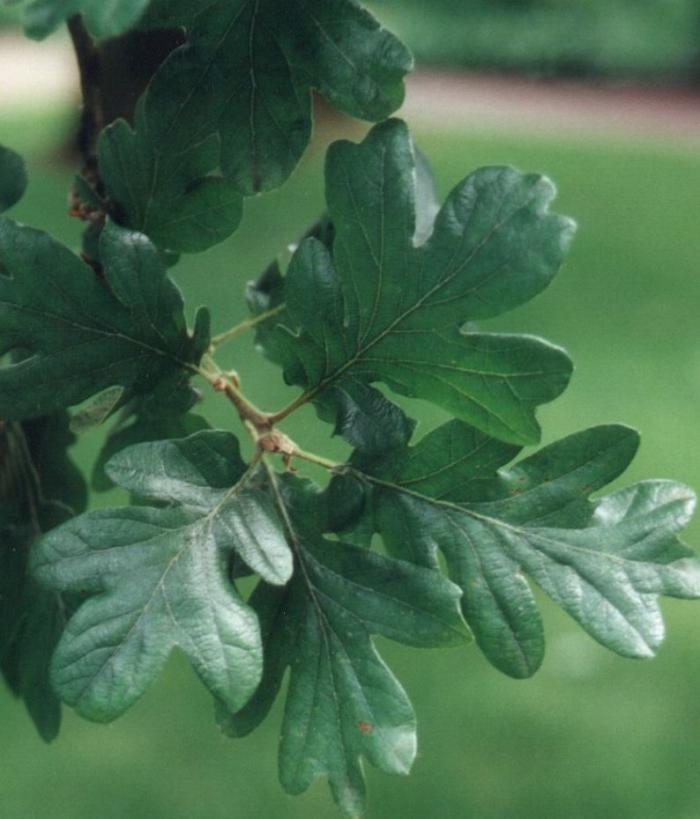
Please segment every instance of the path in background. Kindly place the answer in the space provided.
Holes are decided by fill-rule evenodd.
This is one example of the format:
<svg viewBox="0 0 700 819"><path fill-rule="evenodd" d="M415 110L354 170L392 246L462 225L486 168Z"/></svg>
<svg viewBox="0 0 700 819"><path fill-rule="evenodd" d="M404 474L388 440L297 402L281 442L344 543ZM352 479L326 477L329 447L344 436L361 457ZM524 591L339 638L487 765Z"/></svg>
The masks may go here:
<svg viewBox="0 0 700 819"><path fill-rule="evenodd" d="M571 133L608 135L615 134L659 138L700 138L700 90L681 87L638 87L626 85L597 85L569 80L541 80L517 77L463 74L422 69L409 80L405 104L400 113L413 123L428 124L438 128L465 128L488 131L501 128L551 134L552 129Z"/></svg>
<svg viewBox="0 0 700 819"><path fill-rule="evenodd" d="M40 107L50 104L59 104L76 100L78 95L78 77L74 58L68 42L58 37L39 43L3 34L0 38L0 112L33 106Z"/></svg>
<svg viewBox="0 0 700 819"><path fill-rule="evenodd" d="M587 84L577 82L489 76L422 69L409 79L405 105L399 113L414 124L449 129L467 128L486 132L501 128L546 134L554 131L585 134L615 134L662 138L700 138L700 92L682 88L652 88ZM0 40L0 111L64 102L74 102L77 98L78 78L69 42L57 37L40 44L4 35Z"/></svg>

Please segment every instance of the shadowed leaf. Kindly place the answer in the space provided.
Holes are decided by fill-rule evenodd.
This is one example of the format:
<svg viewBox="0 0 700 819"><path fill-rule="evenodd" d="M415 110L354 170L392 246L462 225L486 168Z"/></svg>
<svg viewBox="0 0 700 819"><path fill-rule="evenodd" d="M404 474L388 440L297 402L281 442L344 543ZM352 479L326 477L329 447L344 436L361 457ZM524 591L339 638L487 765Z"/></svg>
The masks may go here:
<svg viewBox="0 0 700 819"><path fill-rule="evenodd" d="M0 145L0 213L10 208L22 198L27 186L27 177L24 162L20 156L13 151Z"/></svg>
<svg viewBox="0 0 700 819"><path fill-rule="evenodd" d="M379 656L370 638L374 633L417 647L460 645L469 637L459 614L457 589L437 572L344 543L327 541L315 527L318 516L312 510L325 496L314 492L312 485L286 477L277 492L278 503L282 504L297 566L293 581L283 589L260 584L250 600L260 619L265 649L265 669L262 683L250 703L239 714L229 715L222 708L219 715L223 730L235 736L247 734L263 720L279 691L287 666L291 671L279 754L280 778L288 793L302 793L319 775L327 775L335 799L346 813L357 817L363 810L365 788L360 759L362 755L384 772L406 774L416 755L415 717L407 695Z"/></svg>
<svg viewBox="0 0 700 819"><path fill-rule="evenodd" d="M124 387L124 400L140 394L149 394L167 384L178 384L186 390L189 377L209 343L207 312L199 312L194 333L187 332L181 294L168 277L153 245L142 235L111 225L104 231L101 242L105 281L69 250L44 233L1 218L0 223L0 354L20 349L25 357L0 367L0 418L12 420L38 416L79 403L111 386Z"/></svg>

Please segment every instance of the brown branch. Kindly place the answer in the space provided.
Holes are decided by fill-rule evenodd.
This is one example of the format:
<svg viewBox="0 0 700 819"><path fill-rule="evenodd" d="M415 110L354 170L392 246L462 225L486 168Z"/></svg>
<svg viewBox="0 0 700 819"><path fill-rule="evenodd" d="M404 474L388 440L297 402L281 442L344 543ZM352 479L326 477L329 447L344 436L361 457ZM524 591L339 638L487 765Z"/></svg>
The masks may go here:
<svg viewBox="0 0 700 819"><path fill-rule="evenodd" d="M104 186L100 177L97 154L98 137L105 124L104 119L102 84L102 62L101 53L85 26L80 15L76 14L68 19L68 28L74 49L79 70L83 103L80 124L76 140L77 147L83 159L82 176L100 197L104 197ZM104 223L105 213L102 208L96 209L82 202L77 184L71 191L71 204L70 215L98 225ZM102 265L83 252L82 259L92 267L100 278L104 276Z"/></svg>
<svg viewBox="0 0 700 819"><path fill-rule="evenodd" d="M272 428L267 414L259 410L245 398L231 378L223 374L215 377L210 382L216 391L224 394L235 407L241 420L250 423L259 436L271 432Z"/></svg>
<svg viewBox="0 0 700 819"><path fill-rule="evenodd" d="M83 102L81 120L77 143L85 164L83 173L87 180L99 191L100 183L97 165L97 140L104 123L101 82L102 74L102 64L100 51L85 27L81 16L76 14L69 19L68 28L75 52L79 70Z"/></svg>

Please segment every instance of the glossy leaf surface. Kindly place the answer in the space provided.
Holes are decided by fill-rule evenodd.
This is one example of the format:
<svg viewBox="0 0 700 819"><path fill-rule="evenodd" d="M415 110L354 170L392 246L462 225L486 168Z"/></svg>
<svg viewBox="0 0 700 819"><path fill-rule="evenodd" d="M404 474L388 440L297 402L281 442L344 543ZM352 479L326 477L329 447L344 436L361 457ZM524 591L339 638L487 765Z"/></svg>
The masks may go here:
<svg viewBox="0 0 700 819"><path fill-rule="evenodd" d="M503 470L518 451L459 422L444 425L398 456L391 465L378 468L382 478L373 486L375 523L390 551L417 564L436 567L439 550L444 555L450 577L463 589L462 610L484 654L500 669L515 677L529 677L540 665L545 651L542 624L526 574L600 643L627 657L653 656L665 634L657 596L700 597L700 561L676 538L694 510L695 496L687 487L668 481L645 481L592 502L589 495L611 481L627 467L638 446L638 435L624 426L597 427L564 439Z"/></svg>
<svg viewBox="0 0 700 819"><path fill-rule="evenodd" d="M146 135L147 131L142 107L137 116L137 127L133 131L123 119L105 130L99 145L100 168L111 197L119 204L119 220L133 229L146 234L159 247L175 253L202 251L222 241L237 229L242 215L242 197L233 180L216 174L220 160L220 141L216 134L178 154L168 149L156 150Z"/></svg>
<svg viewBox="0 0 700 819"><path fill-rule="evenodd" d="M403 98L403 78L413 65L408 51L353 0L215 0L191 6L157 3L143 22L146 26L163 24L167 20L187 26L188 43L174 51L159 69L142 100L134 133L121 121L105 130L100 145L100 169L119 221L148 234L160 247L175 251L200 251L235 231L240 217L241 197L279 186L294 169L310 140L312 123L311 88L317 88L333 105L350 114L369 120L379 120L398 108Z"/></svg>
<svg viewBox="0 0 700 819"><path fill-rule="evenodd" d="M285 286L286 313L279 319L275 348L286 352L286 379L305 388L307 399L328 400L328 391L354 392L353 381L384 383L403 395L426 399L497 438L520 443L537 442L540 430L534 415L535 407L556 397L568 383L572 365L562 350L533 337L472 332L462 329L465 321L495 316L530 299L547 286L562 261L573 231L572 223L547 211L555 189L543 177L524 175L509 168L486 168L475 172L454 189L436 218L430 239L416 246L416 169L411 143L403 122L391 121L375 127L362 144L336 143L329 151L326 174L329 215L336 229L332 253L315 238L302 243L290 264ZM341 421L344 407L337 399Z"/></svg>
<svg viewBox="0 0 700 819"><path fill-rule="evenodd" d="M189 43L171 55L155 77L144 104L149 137L172 153L184 153L214 133L221 133L222 171L236 179L242 192L251 193L279 185L291 172L309 141L311 126L311 87L318 88L331 103L350 114L371 120L382 119L403 102L403 78L413 63L405 47L377 23L358 3L340 0L216 0L193 20L188 31Z"/></svg>

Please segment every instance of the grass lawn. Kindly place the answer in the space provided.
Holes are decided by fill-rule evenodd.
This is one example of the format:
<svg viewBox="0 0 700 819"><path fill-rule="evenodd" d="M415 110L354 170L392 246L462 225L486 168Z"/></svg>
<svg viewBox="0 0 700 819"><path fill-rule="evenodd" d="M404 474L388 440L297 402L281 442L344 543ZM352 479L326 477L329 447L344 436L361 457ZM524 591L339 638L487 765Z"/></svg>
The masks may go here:
<svg viewBox="0 0 700 819"><path fill-rule="evenodd" d="M700 696L700 605L667 603L669 638L654 662L624 661L598 647L563 615L544 602L549 648L543 669L532 681L513 682L490 668L473 647L430 654L388 645L381 648L412 696L420 721L420 754L411 778L399 782L370 770L370 819L543 819L697 819L700 815ZM569 348L578 368L568 393L541 413L546 441L597 423L621 420L642 430L644 447L626 479L672 476L700 488L700 235L697 204L700 191L700 154L672 152L662 145L522 139L506 134L423 133L418 140L434 164L443 192L478 165L505 162L550 174L560 186L558 209L576 218L582 226L569 262L554 285L534 302L487 326L541 334ZM122 720L109 727L92 726L67 715L63 732L54 746L45 748L33 734L22 709L0 692L3 762L0 778L0 818L5 819L292 819L336 817L324 782L294 801L283 794L276 783L276 749L281 710L279 705L263 728L246 741L224 740L215 728L208 696L181 659L174 657L156 687ZM286 189L248 203L243 227L231 241L175 269L191 312L200 302L214 305L216 331L235 324L246 313L238 294L275 251L294 239L321 208L321 150L316 148ZM31 190L14 215L75 241L80 228L63 215L69 173L46 160L46 144L62 131L60 116L1 121L0 141L16 147L32 134ZM228 352L257 403L269 409L285 404L293 393L245 339ZM289 421L288 431L310 449L315 421L310 410ZM207 399L212 421L236 426L228 405ZM441 419L427 405L409 405L426 430ZM84 463L94 456L101 432L82 440L76 454ZM687 536L700 547L700 527L696 522ZM342 455L343 444L329 441L328 455Z"/></svg>

